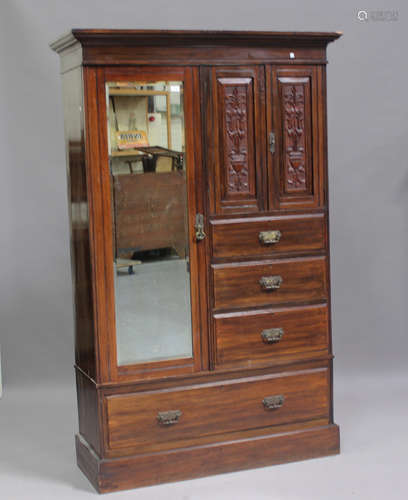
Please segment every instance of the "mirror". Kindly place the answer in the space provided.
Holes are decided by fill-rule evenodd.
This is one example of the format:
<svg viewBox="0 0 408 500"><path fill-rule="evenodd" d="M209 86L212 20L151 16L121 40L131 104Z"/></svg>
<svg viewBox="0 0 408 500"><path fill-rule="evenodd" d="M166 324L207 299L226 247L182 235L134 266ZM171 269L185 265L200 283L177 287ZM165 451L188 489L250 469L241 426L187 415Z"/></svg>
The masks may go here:
<svg viewBox="0 0 408 500"><path fill-rule="evenodd" d="M118 365L123 365L192 357L192 348L186 179L183 99L183 83L166 81L152 82L120 82L108 82L106 87L107 98L109 154L111 176L116 314L116 328Z"/></svg>

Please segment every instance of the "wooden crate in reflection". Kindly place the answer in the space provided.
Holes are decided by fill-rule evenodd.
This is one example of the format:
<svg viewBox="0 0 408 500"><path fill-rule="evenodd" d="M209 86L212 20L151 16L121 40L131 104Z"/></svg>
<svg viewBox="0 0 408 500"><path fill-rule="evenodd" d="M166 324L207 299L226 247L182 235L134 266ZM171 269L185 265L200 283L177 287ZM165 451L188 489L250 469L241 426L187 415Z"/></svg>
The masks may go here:
<svg viewBox="0 0 408 500"><path fill-rule="evenodd" d="M185 174L182 170L163 173L153 173L118 175L113 176L114 232L116 258L129 258L134 252L172 247L181 258L185 258L187 239L185 224L186 201L185 184Z"/></svg>

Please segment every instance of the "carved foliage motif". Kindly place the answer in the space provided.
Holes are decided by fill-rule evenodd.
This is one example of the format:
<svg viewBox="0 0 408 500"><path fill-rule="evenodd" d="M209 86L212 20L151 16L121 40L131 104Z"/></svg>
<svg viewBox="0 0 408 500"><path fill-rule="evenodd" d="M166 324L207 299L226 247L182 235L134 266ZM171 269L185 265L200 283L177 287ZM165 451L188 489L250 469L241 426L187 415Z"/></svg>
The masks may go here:
<svg viewBox="0 0 408 500"><path fill-rule="evenodd" d="M284 109L285 169L285 187L287 192L300 191L305 191L307 182L305 160L306 162L305 139L305 88L303 84L285 84L282 89L283 105Z"/></svg>
<svg viewBox="0 0 408 500"><path fill-rule="evenodd" d="M249 193L248 152L248 128L247 105L247 88L243 85L238 86L225 86L225 101L224 105L226 133L225 155L224 162L225 160L227 191L229 193Z"/></svg>

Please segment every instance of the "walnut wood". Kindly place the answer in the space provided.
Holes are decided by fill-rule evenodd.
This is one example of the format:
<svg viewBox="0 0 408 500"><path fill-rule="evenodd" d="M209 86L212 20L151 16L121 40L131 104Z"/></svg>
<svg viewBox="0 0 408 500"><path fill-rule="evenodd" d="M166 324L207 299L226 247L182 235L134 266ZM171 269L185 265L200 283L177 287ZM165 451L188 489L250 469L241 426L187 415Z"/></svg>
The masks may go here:
<svg viewBox="0 0 408 500"><path fill-rule="evenodd" d="M342 33L286 32L223 31L198 31L134 30L74 30L50 45L56 52L70 52L79 40L82 50L82 60L84 64L95 65L156 64L174 64L189 65L193 63L200 64L223 65L232 63L245 65L250 61L254 64L263 64L267 62L298 64L310 63L315 64L326 62L325 48L328 43L340 37ZM289 59L290 51L295 51L296 59Z"/></svg>
<svg viewBox="0 0 408 500"><path fill-rule="evenodd" d="M295 370L300 373L305 373L311 370L330 370L329 360L326 354L326 360L308 360L289 364L283 359L266 368L247 368L241 367L229 368L218 367L217 372L204 372L157 380L141 380L137 383L97 384L76 366L78 399L79 425L80 433L92 445L92 449L103 455L107 453L111 456L119 456L124 453L133 453L134 449L119 448L117 453L107 448L106 435L103 422L106 418L104 401L109 397L121 394L126 395L130 393L162 390L166 389L175 390L181 387L197 386L197 384L232 383L235 379L244 382L249 378L269 376L273 374L278 377L283 373ZM212 435L206 438L206 442L229 440L234 433ZM202 442L204 438L184 439L179 441L180 446L191 446ZM163 448L169 449L174 445L170 442L167 446L159 443L156 447L156 452ZM302 428L308 425L314 425L315 420L308 422L300 422L296 428ZM277 426L272 429L278 433L283 427Z"/></svg>
<svg viewBox="0 0 408 500"><path fill-rule="evenodd" d="M311 352L322 350L327 353L328 343L328 311L326 305L313 305L315 306L260 310L254 312L218 314L214 315L216 338L216 366L230 365L251 367L257 364L272 364L284 359L288 361L310 357ZM278 342L269 344L264 342L261 336L262 331L273 328L279 328L283 330L283 336Z"/></svg>
<svg viewBox="0 0 408 500"><path fill-rule="evenodd" d="M96 234L94 254L98 259L100 268L95 279L95 285L105 306L98 309L100 317L99 330L102 364L101 371L105 376L99 381L112 380L120 381L144 378L164 377L174 374L190 373L201 369L201 339L206 335L201 331L204 325L200 320L200 307L206 307L207 300L206 285L206 273L198 271L205 261L205 247L196 244L193 231L189 232L191 291L193 346L194 355L193 364L189 358L182 367L179 363L160 362L117 367L115 320L115 302L113 280L114 271L113 266L114 259L112 237L112 208L110 191L110 175L106 125L107 121L106 108L106 83L114 81L139 81L144 79L154 81L184 81L184 103L186 148L185 157L187 172L188 227L194 227L195 215L205 194L202 190L197 190L196 178L200 175L201 165L195 161L195 151L200 148L200 144L196 144L194 135L195 125L200 119L193 114L195 103L199 96L193 94L193 70L188 68L163 67L143 68L98 68L96 77L89 80L89 88L93 93L96 103L88 108L89 123L99 127L97 137L90 137L91 148L89 161L92 171L91 175L95 180L95 195L101 204L91 216L95 226L104 229ZM91 76L95 70L88 68L88 72Z"/></svg>
<svg viewBox="0 0 408 500"><path fill-rule="evenodd" d="M100 104L106 96L105 89L97 84L103 80L104 70L100 68L84 68L84 97L86 128L86 150L87 154L86 163L90 197L89 213L91 233L92 283L95 296L95 325L97 337L98 372L97 381L106 381L116 378L116 343L114 339L115 319L115 307L113 299L114 282L111 187L111 179L109 169L107 143L107 120L102 119L105 106L102 108Z"/></svg>
<svg viewBox="0 0 408 500"><path fill-rule="evenodd" d="M197 260L196 275L200 276L200 283L191 283L191 286L197 287L196 296L200 299L191 305L193 310L192 317L197 317L198 320L196 326L200 336L199 345L201 352L196 349L196 357L200 358L202 371L208 370L210 365L210 330L211 326L209 309L210 293L209 272L208 274L210 255L210 239L206 238L189 251L197 253ZM208 214L208 197L203 195L203 191L208 193L207 184L207 179L205 174L204 155L205 142L203 142L203 132L202 97L201 93L200 68L192 68L192 83L193 87L192 92L192 103L194 130L195 134L193 140L194 156L193 160L195 166L193 182L195 186L195 191L194 196L196 203L197 213ZM207 218L204 217L204 230L207 235L209 231Z"/></svg>
<svg viewBox="0 0 408 500"><path fill-rule="evenodd" d="M185 386L196 385L201 383L210 384L214 382L218 382L239 379L243 380L248 377L259 376L263 376L274 373L278 375L285 372L294 371L304 371L322 368L328 368L333 355L319 356L314 355L309 358L294 362L290 361L285 361L268 366L250 367L252 368L236 367L220 368L215 371L211 369L207 371L196 372L150 380L142 379L130 382L121 382L97 384L93 381L99 393L104 395L123 394L134 392L150 390L157 390Z"/></svg>
<svg viewBox="0 0 408 500"><path fill-rule="evenodd" d="M340 449L339 429L337 425L330 425L272 435L265 435L247 439L241 439L166 452L159 454L155 453L110 460L106 458L102 461L91 451L84 440L77 436L76 445L78 465L99 492L103 493L166 482L171 482L234 471L260 467L337 454Z"/></svg>
<svg viewBox="0 0 408 500"><path fill-rule="evenodd" d="M185 249L187 237L185 229L186 195L186 181L183 172L175 171L161 174L152 173L121 175L113 176L114 200L115 234L116 257L129 257L137 251L166 248L173 248L181 258L185 258ZM151 231L146 231L146 227L150 227Z"/></svg>
<svg viewBox="0 0 408 500"><path fill-rule="evenodd" d="M74 287L76 369L80 436L76 440L78 465L99 491L104 492L337 453L339 449L339 430L333 423L333 380L330 305L326 100L326 45L339 37L341 33L174 31L152 30L74 30L51 45L60 54L63 83ZM184 81L185 144L193 346L193 358L117 366L115 321L113 211L108 151L106 81ZM203 214L206 239L196 242L193 230L196 213ZM258 281L263 277L282 276L280 288L265 292ZM180 409L177 422L170 425L158 424L157 413ZM267 245L260 242L259 232L276 230L282 233L279 242ZM266 396L284 396L283 407L267 411L262 402ZM265 343L261 331L282 328L283 336L274 343ZM269 132L275 132L275 153L267 149ZM144 196L135 193L134 203L140 213Z"/></svg>
<svg viewBox="0 0 408 500"><path fill-rule="evenodd" d="M325 257L315 257L313 258L283 259L282 260L224 264L213 265L214 281L214 309L220 309L261 306L265 305L314 301L327 299L327 265ZM263 276L280 275L284 281L278 290L264 291L258 282Z"/></svg>
<svg viewBox="0 0 408 500"><path fill-rule="evenodd" d="M327 417L289 424L278 425L266 428L262 427L254 429L240 430L226 433L214 434L188 439L181 439L177 441L177 447L175 450L173 442L158 442L157 444L149 443L149 451L146 453L163 452L173 450L175 452L181 448L187 448L225 442L240 439L254 438L265 435L266 431L271 435L298 430L304 430L310 428L329 425L329 419ZM139 448L119 448L115 450L108 450L106 456L109 458L118 458L126 456L130 456L138 454Z"/></svg>
<svg viewBox="0 0 408 500"><path fill-rule="evenodd" d="M206 142L208 146L206 162L212 182L209 182L210 198L213 202L211 208L211 213L257 212L264 208L264 199L265 171L264 164L265 134L263 130L265 108L264 97L264 76L262 67L240 66L239 68L213 67L210 73L209 91L213 109L207 116L206 130L208 135Z"/></svg>
<svg viewBox="0 0 408 500"><path fill-rule="evenodd" d="M107 397L106 403L106 421L108 449L135 447L139 452L148 451L150 446L159 443L172 442L175 447L178 440L201 436L276 425L324 417L328 417L329 403L327 391L328 371L320 369L314 372L295 374L279 377L273 375L262 378L256 378L246 382L233 381L228 383L224 382L206 387L198 386L193 388L169 390ZM165 412L171 410L180 410L182 414L177 423L170 427L159 425L157 419L158 412ZM266 411L262 404L263 397L281 393L286 398L283 406L276 411ZM137 410L143 407L143 413Z"/></svg>
<svg viewBox="0 0 408 500"><path fill-rule="evenodd" d="M314 66L300 66L295 68L288 66L275 67L267 65L266 69L267 121L267 127L276 133L276 152L268 155L270 187L270 205L279 208L311 208L324 206L324 198L322 181L323 175L323 164L320 160L321 143L324 132L321 120L321 115L323 111L319 106L320 102L318 90L319 85L318 68ZM297 187L291 188L288 183L295 170L289 172L289 156L295 158L295 165L303 164L304 173L302 181ZM294 145L293 141L295 134L291 128L291 124L297 112L302 114L299 124L297 152L292 151ZM296 95L297 103L285 100L285 95L294 91Z"/></svg>
<svg viewBox="0 0 408 500"><path fill-rule="evenodd" d="M325 202L328 207L329 203L329 191L328 168L327 131L327 111L326 107L327 99L327 90L326 67L324 66L317 69L318 79L319 111L320 123L320 127L322 131L319 147L319 156L322 166L321 188L324 192ZM330 250L330 232L329 215L326 211L326 241L328 260L328 284L330 285L331 281ZM330 421L334 422L333 385L333 356L330 365L330 388L331 400ZM331 287L329 285L328 290L329 333L331 333L332 327ZM332 335L330 334L328 339L329 351L332 355Z"/></svg>
<svg viewBox="0 0 408 500"><path fill-rule="evenodd" d="M268 45L277 46L281 44L287 44L291 46L325 46L330 42L336 40L341 36L342 32L317 32L271 31L207 30L160 30L146 29L142 30L122 29L118 30L112 29L72 29L71 34L81 42L83 46L91 45L99 47L105 45L117 45L122 46L127 44L147 46L152 45L165 45L169 43L185 46L188 42L193 42L197 45L204 44L222 45L222 41L228 45L242 43L246 46L259 45L263 47ZM62 44L66 43L73 37L68 34L61 37L61 42L54 42L54 49L62 48Z"/></svg>
<svg viewBox="0 0 408 500"><path fill-rule="evenodd" d="M93 381L86 376L78 367L75 372L76 376L77 398L78 411L79 429L80 434L87 437L86 438L89 444L97 453L101 455L103 450L101 440L102 435L99 408L98 409L99 399L97 389Z"/></svg>
<svg viewBox="0 0 408 500"><path fill-rule="evenodd" d="M81 68L77 68L62 75L64 106L64 116L65 142L67 154L68 197L71 232L71 259L75 317L75 362L91 378L97 378L96 339L94 316L94 291L92 286L91 247L91 240L89 221L89 182L86 171L84 119L83 108L83 95L84 91Z"/></svg>
<svg viewBox="0 0 408 500"><path fill-rule="evenodd" d="M211 221L211 227L213 258L218 259L252 257L267 257L283 253L311 253L325 249L325 225L323 213L313 216L309 214L302 216L270 217L259 217L247 219L224 219ZM282 235L279 242L275 244L265 245L259 240L259 232L279 230Z"/></svg>
<svg viewBox="0 0 408 500"><path fill-rule="evenodd" d="M287 74L278 75L278 95L281 127L279 129L281 143L280 188L280 197L290 197L301 195L313 194L313 179L311 142L312 138L311 129L311 76L301 75L297 72L292 76L293 71Z"/></svg>

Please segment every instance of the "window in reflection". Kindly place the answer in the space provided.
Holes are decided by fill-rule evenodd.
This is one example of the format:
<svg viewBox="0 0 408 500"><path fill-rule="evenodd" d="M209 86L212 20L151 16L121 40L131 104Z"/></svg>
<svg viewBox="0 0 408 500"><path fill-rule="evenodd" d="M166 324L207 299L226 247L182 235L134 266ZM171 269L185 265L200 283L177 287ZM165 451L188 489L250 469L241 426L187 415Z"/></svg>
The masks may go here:
<svg viewBox="0 0 408 500"><path fill-rule="evenodd" d="M115 273L116 324L118 364L122 365L170 359L192 357L192 351L187 214L185 148L184 135L183 82L164 82L112 82L107 84L109 154L112 183L112 191Z"/></svg>

